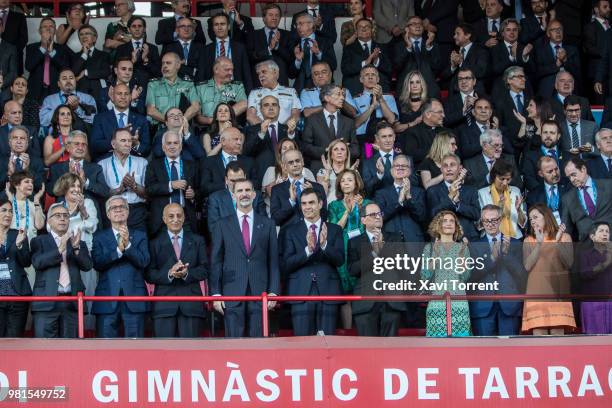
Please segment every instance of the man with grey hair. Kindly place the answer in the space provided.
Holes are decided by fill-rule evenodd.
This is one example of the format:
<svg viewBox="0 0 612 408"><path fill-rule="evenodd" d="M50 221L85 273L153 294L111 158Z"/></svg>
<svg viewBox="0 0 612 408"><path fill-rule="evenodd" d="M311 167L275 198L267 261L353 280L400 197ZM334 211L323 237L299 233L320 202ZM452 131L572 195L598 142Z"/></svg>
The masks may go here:
<svg viewBox="0 0 612 408"><path fill-rule="evenodd" d="M194 81L198 76L199 64L199 60L204 48L204 44L196 41L194 42L196 25L195 21L189 17L180 17L176 23L176 41L163 45L161 56L168 52L173 52L180 56L182 63L179 72L179 76L184 79Z"/></svg>
<svg viewBox="0 0 612 408"><path fill-rule="evenodd" d="M106 52L95 48L96 43L98 36L97 30L92 25L84 24L78 30L78 36L81 46L81 50L74 55L72 59L72 68L76 78L76 90L84 92L94 97L95 100L100 100L101 92L108 92L108 84L106 81L111 74L111 56Z"/></svg>
<svg viewBox="0 0 612 408"><path fill-rule="evenodd" d="M40 157L28 152L29 141L30 137L26 127L19 125L14 125L8 134L8 153L0 166L0 182L6 184L9 178L14 172L28 170L34 177L34 186L35 190L40 189L45 175L44 165Z"/></svg>
<svg viewBox="0 0 612 408"><path fill-rule="evenodd" d="M264 176L258 176L254 161L253 159L243 154L242 153L245 138L243 133L238 129L234 127L230 127L221 132L220 137L221 150L218 154L208 157L200 163L200 190L205 197L214 192L225 188L225 168L229 162L237 161L244 170L248 179L253 180L257 189L261 187L261 178Z"/></svg>
<svg viewBox="0 0 612 408"><path fill-rule="evenodd" d="M527 117L526 109L532 97L526 85L526 75L524 69L519 66L511 66L505 70L502 78L506 89L500 90L498 95L493 94L493 100L496 101L495 105L500 127L505 129L505 133L512 145L517 157L524 148L527 138L518 136L522 123L515 114L515 112Z"/></svg>
<svg viewBox="0 0 612 408"><path fill-rule="evenodd" d="M250 125L260 124L263 120L263 116L260 107L260 103L263 97L270 95L276 96L280 104L279 122L291 126L295 126L300 118L302 107L300 100L294 88L286 87L279 84L279 66L274 60L269 60L258 63L256 67L256 74L262 87L254 89L249 93L247 119Z"/></svg>
<svg viewBox="0 0 612 408"><path fill-rule="evenodd" d="M128 219L130 208L127 201L123 196L116 195L109 198L105 203L106 214L111 223L111 227L95 232L93 239L92 256L95 270L101 274L95 293L96 296L147 296L143 272L149 263L150 258L146 232L128 227ZM124 337L144 337L144 315L149 309L146 302L115 302L93 302L92 313L96 315L96 333L98 337L110 338L118 337L120 321L123 323Z"/></svg>
<svg viewBox="0 0 612 408"><path fill-rule="evenodd" d="M513 178L510 184L521 188L523 184L514 159L512 155L502 153L503 145L503 137L501 131L497 129L487 129L480 135L480 143L482 147L482 154L471 158L464 162L464 167L467 171L465 183L479 189L489 185L492 181L489 176L490 171L494 164L498 160L503 160L509 163L513 166Z"/></svg>
<svg viewBox="0 0 612 408"><path fill-rule="evenodd" d="M553 95L549 100L552 110L555 115L555 119L561 122L565 120L565 113L564 106L565 98L574 95L575 86L575 80L571 73L567 71L559 71L555 78L555 91ZM585 120L594 121L589 101L585 97L575 95L575 97L580 98L581 114L581 119Z"/></svg>
<svg viewBox="0 0 612 408"><path fill-rule="evenodd" d="M23 125L23 108L21 104L16 101L10 100L4 104L3 117L7 124L0 126L0 157L9 155L8 136L10 131L14 126ZM32 127L24 126L28 130L29 138L29 151L33 156L42 157L38 134L38 130Z"/></svg>
<svg viewBox="0 0 612 408"><path fill-rule="evenodd" d="M196 191L199 187L199 181L197 177L197 165L191 161L181 158L182 146L182 139L176 131L166 131L162 136L162 149L165 157L156 158L151 161L147 167L145 179L145 188L150 206L148 228L150 236L155 236L162 226L162 218L164 207L170 203L176 203L182 206L185 212L185 227L195 232L197 231L195 208Z"/></svg>
<svg viewBox="0 0 612 408"><path fill-rule="evenodd" d="M595 135L595 142L600 155L590 158L587 162L588 173L594 178L598 179L605 178L612 178L612 129L608 128L601 128Z"/></svg>
<svg viewBox="0 0 612 408"><path fill-rule="evenodd" d="M232 106L236 117L241 115L247 110L247 97L244 86L242 82L233 80L234 65L231 59L227 57L220 57L216 59L212 68L213 75L212 79L196 84L196 90L200 101L201 109L196 118L197 122L202 125L210 125L213 121L214 112L219 103L226 103Z"/></svg>

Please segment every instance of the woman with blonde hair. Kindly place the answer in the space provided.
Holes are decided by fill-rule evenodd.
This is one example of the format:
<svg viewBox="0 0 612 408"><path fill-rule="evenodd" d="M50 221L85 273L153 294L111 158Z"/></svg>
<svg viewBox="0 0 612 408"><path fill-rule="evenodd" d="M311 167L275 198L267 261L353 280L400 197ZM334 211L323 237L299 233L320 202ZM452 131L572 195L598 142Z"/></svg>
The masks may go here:
<svg viewBox="0 0 612 408"><path fill-rule="evenodd" d="M471 271L471 265L465 262L470 258L470 254L466 239L463 235L463 230L455 213L451 211L441 211L434 217L429 226L428 233L433 241L425 246L423 253L423 264L421 274L422 279L443 287L443 289L432 290L431 295L441 295L448 291L453 295L466 295L465 290L454 289L453 282L468 282ZM426 335L432 337L445 337L447 333L446 312L446 303L442 301L429 301L426 312ZM451 306L451 316L452 336L471 336L470 314L468 301L452 301Z"/></svg>
<svg viewBox="0 0 612 408"><path fill-rule="evenodd" d="M437 134L432 141L432 145L426 157L421 163L417 169L420 175L421 181L424 188L427 189L438 184L443 181L443 176L441 170L442 159L449 154L455 154L457 150L456 136L452 132L444 131Z"/></svg>
<svg viewBox="0 0 612 408"><path fill-rule="evenodd" d="M323 166L317 173L317 182L323 186L327 194L327 202L330 203L336 199L336 185L337 175L341 172L347 169L356 169L360 161L358 159L351 167L350 163L351 159L348 144L341 139L334 139L329 145L326 150L326 154L321 156L321 159Z"/></svg>
<svg viewBox="0 0 612 408"><path fill-rule="evenodd" d="M415 126L422 121L422 107L428 99L428 94L427 85L423 76L419 71L415 70L408 73L405 78L403 83L401 92L398 99L399 103L400 116L398 121L394 125L394 129L396 133L400 133L411 127Z"/></svg>

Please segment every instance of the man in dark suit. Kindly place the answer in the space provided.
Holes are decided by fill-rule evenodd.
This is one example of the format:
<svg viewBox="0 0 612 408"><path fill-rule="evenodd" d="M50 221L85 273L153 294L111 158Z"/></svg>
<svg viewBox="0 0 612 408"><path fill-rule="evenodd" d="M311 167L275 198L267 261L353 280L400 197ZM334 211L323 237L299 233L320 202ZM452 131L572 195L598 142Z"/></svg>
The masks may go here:
<svg viewBox="0 0 612 408"><path fill-rule="evenodd" d="M102 92L99 100L96 105L100 106L100 113L115 109L111 98L113 97L114 87L120 84L126 85L131 91L131 98L130 109L142 115L146 115L146 104L147 82L142 82L143 76L134 77L134 65L130 57L122 57L114 61L113 68L113 75L107 92Z"/></svg>
<svg viewBox="0 0 612 408"><path fill-rule="evenodd" d="M538 84L538 95L548 98L553 96L555 76L559 71L564 70L568 71L577 79L581 78L580 54L577 47L563 43L563 27L558 20L553 20L548 25L546 29L546 40L539 43L534 46L534 59L533 64ZM580 86L575 87L580 91Z"/></svg>
<svg viewBox="0 0 612 408"><path fill-rule="evenodd" d="M587 240L592 224L599 222L612 222L612 181L608 179L593 179L589 174L585 162L577 157L571 157L565 165L564 172L569 179L573 187L562 196L562 220L566 227L568 233L581 241Z"/></svg>
<svg viewBox="0 0 612 408"><path fill-rule="evenodd" d="M457 86L457 73L459 68L469 68L478 81L483 81L487 78L489 63L489 55L486 49L480 45L473 42L472 36L473 34L471 26L463 23L455 27L454 41L459 50L453 50L450 54L450 63L445 70L441 72L441 77L446 80L450 80L449 91L451 93L456 92Z"/></svg>
<svg viewBox="0 0 612 408"><path fill-rule="evenodd" d="M581 118L584 120L595 121L591 110L591 106L588 99L574 94L574 86L575 82L571 73L567 71L559 71L555 78L555 91L553 95L549 100L555 118L559 123L566 119L564 107L565 99L569 96L574 96L580 100L581 114Z"/></svg>
<svg viewBox="0 0 612 408"><path fill-rule="evenodd" d="M220 135L221 151L216 155L208 157L200 163L200 180L201 178L200 190L204 196L208 196L214 192L225 188L225 169L230 162L237 161L241 166L250 180L259 180L255 184L257 189L260 183L260 178L257 173L253 159L245 155L241 154L244 141L244 135L236 128L231 127L222 131Z"/></svg>
<svg viewBox="0 0 612 408"><path fill-rule="evenodd" d="M2 20L2 25L3 29L0 32L2 40L7 42L15 46L17 51L16 61L17 65L17 70L19 75L23 74L23 50L28 41L28 31L26 19L23 13L14 11L10 9L10 1L6 0L2 0L0 7L0 20Z"/></svg>
<svg viewBox="0 0 612 408"><path fill-rule="evenodd" d="M200 282L206 279L208 274L208 262L204 238L183 228L185 217L182 207L178 203L166 204L163 213L163 221L167 228L167 234L162 234L150 243L150 250L151 261L146 271L146 280L155 285L154 296L198 296L202 294L200 286ZM203 324L204 316L204 304L200 302L155 302L153 307L152 315L155 337L174 337L189 338L198 337Z"/></svg>
<svg viewBox="0 0 612 408"><path fill-rule="evenodd" d="M394 184L377 191L375 195L374 200L380 207L384 214L384 231L400 234L404 242L423 242L424 236L420 225L427 218L426 207L426 196L425 192L422 188L415 185L411 185L410 177L412 170L412 164L408 157L404 155L396 155L393 162L393 166L391 172L394 180Z"/></svg>
<svg viewBox="0 0 612 408"><path fill-rule="evenodd" d="M361 223L366 227L364 233L349 240L347 250L347 266L349 274L358 280L353 293L360 295L398 295L387 291L373 292L371 284L382 275L373 274L374 257L387 258L392 258L401 251L401 235L393 233L383 233L383 214L377 204L369 203L360 210ZM382 302L361 301L352 303L352 312L358 334L362 336L376 336L389 337L396 336L400 325L402 316L408 309L405 302ZM394 282L407 276L401 276L390 269L384 269L383 282Z"/></svg>
<svg viewBox="0 0 612 408"><path fill-rule="evenodd" d="M206 45L200 59L197 81L210 80L213 76L213 65L216 59L222 56L231 58L234 68L233 72L234 76L234 80L242 82L247 94L253 89L251 70L245 45L243 43L230 39L228 30L229 22L229 17L222 13L218 13L209 19L214 31L214 36L211 37L212 43Z"/></svg>
<svg viewBox="0 0 612 408"><path fill-rule="evenodd" d="M237 208L235 213L224 218L217 223L213 233L214 238L211 256L211 268L210 291L213 296L259 296L263 292L267 292L269 296L275 296L280 293L280 280L278 248L276 229L272 221L254 211L253 204L256 194L252 182L243 178L233 183L232 197L236 202ZM260 337L263 331L261 308L261 302L232 302L214 301L214 308L224 316L226 337L243 337L247 332L249 337ZM276 305L274 301L268 303L268 310Z"/></svg>
<svg viewBox="0 0 612 408"><path fill-rule="evenodd" d="M547 26L552 19L552 16L548 9L549 2L546 0L541 1L531 1L531 13L525 12L525 16L520 21L521 26L520 41L523 45L530 44L535 45L535 44L545 40L545 34Z"/></svg>
<svg viewBox="0 0 612 408"><path fill-rule="evenodd" d="M561 173L560 167L555 159L549 156L541 156L537 163L538 175L542 181L535 188L531 189L527 195L526 200L528 207L530 207L537 203L544 203L550 208L558 224L561 225L561 216L563 203L561 198L569 189L568 183L565 178Z"/></svg>
<svg viewBox="0 0 612 408"><path fill-rule="evenodd" d="M357 39L351 44L344 47L342 55L341 65L341 69L343 77L343 87L347 88L353 95L357 95L363 91L363 85L360 80L361 69L365 66L372 65L377 68L379 75L379 82L385 92L389 92L392 64L387 52L383 52L383 45L376 43L373 39L373 22L369 19L363 18L356 22L356 29Z"/></svg>
<svg viewBox="0 0 612 408"><path fill-rule="evenodd" d="M41 19L39 26L40 42L29 44L26 48L25 68L29 72L28 83L28 95L40 103L45 97L59 91L58 82L60 71L70 66L70 56L72 52L65 46L54 42L56 27L54 19L50 17L45 17Z"/></svg>
<svg viewBox="0 0 612 408"><path fill-rule="evenodd" d="M314 182L306 181L303 175L304 164L302 153L298 150L289 150L282 154L282 164L286 170L288 176L287 180L272 187L271 193L270 206L271 217L276 223L276 225L282 227L296 222L303 217L299 200L304 190L308 188L314 189L322 198L324 204L321 211L322 218L326 219L327 213L326 193L321 185Z"/></svg>
<svg viewBox="0 0 612 408"><path fill-rule="evenodd" d="M423 111L422 120L420 123L401 134L399 143L403 152L410 153L412 158L417 166L424 160L430 149L434 138L436 134L447 129L442 127L445 116L444 109L442 103L435 99L431 99L422 106Z"/></svg>
<svg viewBox="0 0 612 408"><path fill-rule="evenodd" d="M341 229L338 225L325 222L321 212L324 201L317 191L311 188L305 188L300 197L300 206L304 219L298 222L284 233L282 264L282 269L287 278L286 283L286 291L288 296L332 296L341 294L340 281L337 268L345 262L345 253ZM324 301L322 302L291 302L291 311L294 335L299 336L313 335L321 331L326 335L331 335L335 333L339 301Z"/></svg>
<svg viewBox="0 0 612 408"><path fill-rule="evenodd" d="M0 54L0 72L2 72L2 83L0 88L0 92L10 92L9 88L14 80L17 76L18 69L17 58L17 51L15 46L5 40L0 39L0 49L3 51ZM2 23L0 19L0 34L2 31Z"/></svg>
<svg viewBox="0 0 612 408"><path fill-rule="evenodd" d="M4 296L32 296L32 291L25 268L31 267L31 254L25 228L16 229L10 229L13 215L11 200L4 196L0 200L0 234L5 237L4 242L0 247L0 255L2 255L3 261L0 267L0 293ZM23 337L30 305L26 302L10 302L2 301L0 305L0 337Z"/></svg>
<svg viewBox="0 0 612 408"><path fill-rule="evenodd" d="M455 128L463 124L471 123L473 120L473 114L474 104L480 92L481 95L485 88L480 84L480 90L476 91L477 80L470 68L459 68L457 72L458 91L448 97L444 105L444 125L449 128Z"/></svg>
<svg viewBox="0 0 612 408"><path fill-rule="evenodd" d="M484 10L485 16L471 24L473 31L473 37L474 41L490 50L498 44L501 40L501 32L503 4L503 0L486 0Z"/></svg>
<svg viewBox="0 0 612 408"><path fill-rule="evenodd" d="M541 123L541 135L542 145L536 150L530 150L525 152L523 156L523 161L521 167L526 189L531 190L535 189L540 186L543 180L539 172L538 163L541 157L546 156L553 158L557 162L558 168L563 168L566 160L569 155L562 151L559 145L561 134L560 128L556 121L552 120L548 120Z"/></svg>
<svg viewBox="0 0 612 408"><path fill-rule="evenodd" d="M237 0L221 0L222 8L221 13L228 17L229 34L231 39L246 45L249 37L253 34L254 30L253 24L251 18L240 13L236 6ZM208 19L208 26L207 30L209 38L214 38L213 19Z"/></svg>
<svg viewBox="0 0 612 408"><path fill-rule="evenodd" d="M226 171L225 175L226 185L225 189L216 191L209 196L207 203L208 207L207 216L208 231L212 234L216 223L222 219L231 215L235 215L236 211L236 204L232 196L231 192L233 188L233 183L237 180L245 179L245 171L241 168L239 163L235 162L230 162L226 167ZM267 217L266 205L260 191L257 191L253 204L254 211L263 216Z"/></svg>
<svg viewBox="0 0 612 408"><path fill-rule="evenodd" d="M147 196L150 206L148 229L150 236L156 236L162 227L161 219L165 206L170 203L180 204L184 210L184 217L186 221L186 229L197 233L197 224L195 200L199 182L196 164L190 161L181 159L182 139L175 131L166 131L162 137L162 147L165 157L153 159L146 168L145 184Z"/></svg>
<svg viewBox="0 0 612 408"><path fill-rule="evenodd" d="M105 208L107 216L111 223L111 227L103 230L99 230L94 234L93 241L92 255L95 270L99 272L100 276L95 295L100 296L147 296L143 274L150 260L147 238L145 232L137 229L128 229L127 223L129 208L127 201L121 196L112 196L106 202ZM144 337L144 315L148 310L148 304L144 302L115 302L93 302L92 313L96 315L96 332L98 337L110 338L118 337L120 320L123 322L124 337Z"/></svg>
<svg viewBox="0 0 612 408"><path fill-rule="evenodd" d="M288 66L292 63L293 55L291 44L290 32L279 28L282 13L279 5L274 3L265 3L262 8L262 14L264 27L251 33L246 39L251 66L254 67L259 63L269 59L274 60L279 67L279 83L284 86L289 86L288 75ZM256 75L253 75L255 82L254 86L257 87L261 86Z"/></svg>
<svg viewBox="0 0 612 408"><path fill-rule="evenodd" d="M592 177L597 179L612 178L612 130L608 128L601 128L595 135L595 140L599 155L591 158L587 161L587 166L588 172Z"/></svg>
<svg viewBox="0 0 612 408"><path fill-rule="evenodd" d="M146 21L143 17L137 16L133 16L128 22L128 28L132 40L116 48L114 63L123 58L129 58L133 64L133 75L137 82L146 90L146 85L150 79L161 76L161 60L157 46L146 41ZM146 95L143 95L142 101L146 100Z"/></svg>
<svg viewBox="0 0 612 408"><path fill-rule="evenodd" d="M445 57L451 54L454 44L454 31L458 21L457 11L460 0L427 0L425 1L415 1L415 14L419 16L423 19L424 27L427 32L435 32L440 49L440 55ZM442 62L443 67L448 67L448 60Z"/></svg>
<svg viewBox="0 0 612 408"><path fill-rule="evenodd" d="M526 86L526 76L525 71L522 67L516 66L511 66L504 71L503 80L506 89L498 95L494 95L494 99L495 110L499 119L499 125L505 129L505 135L509 140L516 154L522 152L526 144L525 138L519 138L518 135L522 125L514 113L515 111L526 117L527 116L526 109L532 96Z"/></svg>
<svg viewBox="0 0 612 408"><path fill-rule="evenodd" d="M497 41L496 45L490 48L491 60L492 65L490 78L492 83L492 89L504 88L503 77L504 71L511 66L519 66L525 68L531 68L529 63L533 49L533 45L527 44L523 44L518 41L520 29L518 21L514 19L505 19L501 25L501 38ZM493 90L492 93L497 93Z"/></svg>
<svg viewBox="0 0 612 408"><path fill-rule="evenodd" d="M132 144L131 154L142 157L147 157L151 148L151 144L149 134L149 124L145 116L139 114L131 109L131 92L128 86L123 84L118 84L113 88L112 99L114 109L96 115L94 121L91 134L92 155L97 161L110 155L112 151L111 140L114 131L119 128L129 128L132 135Z"/></svg>
<svg viewBox="0 0 612 408"><path fill-rule="evenodd" d="M91 25L85 24L80 27L78 31L79 38L82 49L73 53L71 59L71 67L76 77L77 83L77 90L93 96L95 100L100 100L101 93L109 91L107 81L111 73L111 61L110 56L107 52L96 49L95 46L97 39L97 30Z"/></svg>
<svg viewBox="0 0 612 408"><path fill-rule="evenodd" d="M582 48L586 56L587 68L586 76L589 84L596 83L596 74L597 68L604 56L607 44L610 40L609 32L610 26L609 18L610 16L610 0L597 0L593 2L593 11L595 18L585 25L582 37ZM587 89L594 99L594 103L602 104L604 98L597 93L593 93L592 87L588 85Z"/></svg>
<svg viewBox="0 0 612 408"><path fill-rule="evenodd" d="M562 122L561 127L562 135L560 145L563 151L568 152L573 155L579 155L585 159L595 156L598 152L595 145L595 134L598 129L596 122L581 119L581 110L580 99L576 96L569 96L564 100L565 121Z"/></svg>
<svg viewBox="0 0 612 408"><path fill-rule="evenodd" d="M9 149L6 156L2 156L2 161L0 164L0 182L5 184L13 173L19 171L28 171L33 177L35 190L39 190L42 185L45 172L44 165L41 159L37 156L28 151L29 139L29 132L27 128L19 125L15 125L8 134L8 145Z"/></svg>
<svg viewBox="0 0 612 408"><path fill-rule="evenodd" d="M439 47L435 39L435 33L431 32L424 33L423 20L418 16L413 16L408 19L403 38L403 41L398 41L395 45L393 51L393 66L398 67L400 71L397 77L397 88L396 93L400 96L406 76L411 72L416 70L420 72L423 76L427 85L428 95L435 98L440 98L440 88L437 81L437 73L441 68L442 61Z"/></svg>
<svg viewBox="0 0 612 408"><path fill-rule="evenodd" d="M159 21L155 37L155 43L158 45L163 45L171 43L176 40L176 26L178 19L185 17L189 17L191 9L191 2L188 0L172 0L172 7L175 14L171 17L165 18ZM197 42L206 43L206 39L200 21L196 19L195 40Z"/></svg>
<svg viewBox="0 0 612 408"><path fill-rule="evenodd" d="M69 211L62 203L55 203L49 208L47 228L50 234L37 236L31 241L32 255L32 264L37 273L33 292L33 296L74 296L79 292L85 292L85 287L81 279L81 271L91 271L93 264L85 242L80 239L81 231L69 232ZM77 312L75 302L32 302L33 322L35 337L49 338L54 337L77 338Z"/></svg>
<svg viewBox="0 0 612 408"><path fill-rule="evenodd" d="M468 185L463 185L467 172L461 165L461 161L459 157L453 154L449 154L443 157L441 164L441 169L444 181L433 186L427 189L427 201L429 204L429 217L433 219L440 211L447 210L455 212L458 217L463 230L464 236L470 241L478 239L479 235L475 225L479 219L480 209L477 190L473 187Z"/></svg>
<svg viewBox="0 0 612 408"><path fill-rule="evenodd" d="M251 125L247 126L245 139L244 154L254 159L257 170L257 174L263 177L268 167L274 166L276 161L275 156L277 143L282 140L288 138L293 140L296 136L293 121L289 122L292 125L290 129L286 124L279 123L280 104L278 99L272 95L268 95L260 100L260 111L263 117L263 121L259 124Z"/></svg>
<svg viewBox="0 0 612 408"><path fill-rule="evenodd" d="M186 17L178 19L176 27L177 35L176 41L164 45L161 53L162 57L166 52L173 52L182 57L182 63L179 71L179 75L182 79L192 81L196 78L199 78L198 69L200 69L200 59L203 54L204 48L204 44L194 41L196 24L193 19Z"/></svg>
<svg viewBox="0 0 612 408"><path fill-rule="evenodd" d="M3 113L3 117L6 121L5 125L0 126L0 156L8 157L10 154L9 139L9 134L13 127L18 126L22 126L23 121L23 108L21 104L12 100L10 100L5 103ZM23 127L27 129L28 137L28 153L34 157L38 158L42 158L42 153L40 145L40 140L38 136L38 128L23 126Z"/></svg>
<svg viewBox="0 0 612 408"><path fill-rule="evenodd" d="M343 139L349 146L352 160L359 158L360 153L355 132L355 125L353 120L341 114L341 110L344 103L344 95L341 87L332 84L321 87L320 96L323 107L322 111L311 115L306 119L303 133L301 139L301 148L303 152L309 168L315 175L322 166L321 157L325 155L327 148L332 141L336 139Z"/></svg>
<svg viewBox="0 0 612 408"><path fill-rule="evenodd" d="M378 147L378 152L364 162L361 170L366 196L373 197L377 191L388 186L393 184L393 177L391 173L392 165L396 153L394 148L396 137L393 127L387 121L382 121L378 123L376 130L375 142Z"/></svg>
<svg viewBox="0 0 612 408"><path fill-rule="evenodd" d="M465 183L478 189L490 185L492 181L489 176L490 171L496 161L501 159L509 163L513 168L513 177L510 184L519 188L523 185L519 172L517 170L514 156L507 154L502 154L503 150L503 137L501 133L498 129L488 129L481 134L480 138L480 142L482 149L482 154L473 157L464 162L464 166L467 172Z"/></svg>
<svg viewBox="0 0 612 408"><path fill-rule="evenodd" d="M337 61L333 47L333 43L319 33L314 31L315 21L311 14L303 13L298 14L295 18L296 30L298 37L294 42L292 48L295 59L293 63L289 65L289 77L295 80L294 87L299 94L305 88L309 88L313 87L311 67L315 61L327 61L333 73L337 66Z"/></svg>
<svg viewBox="0 0 612 408"><path fill-rule="evenodd" d="M329 40L332 44L336 42L337 38L337 33L335 23L335 14L332 8L327 5L320 5L319 0L306 0L307 7L299 12L295 13L292 18L291 25L291 33L294 39L299 37L298 20L302 14L308 14L313 18L314 30Z"/></svg>
<svg viewBox="0 0 612 408"><path fill-rule="evenodd" d="M61 162L56 162L50 167L48 180L46 186L46 190L48 194L53 195L53 188L57 180L63 175L70 172L76 174L81 178L85 196L96 201L104 200L109 197L110 193L109 187L106 183L102 169L97 163L93 163L85 160L88 152L88 143L87 136L84 132L76 130L70 133L66 146L66 150L70 156L70 160Z"/></svg>
<svg viewBox="0 0 612 408"><path fill-rule="evenodd" d="M469 281L473 283L483 284L495 287L494 291L488 289L471 291L472 295L494 295L498 294L507 295L524 293L527 277L527 273L523 266L522 245L520 241L502 234L500 230L502 211L500 207L493 205L485 205L482 210L480 219L486 234L480 239L470 243L470 256L474 259L482 259L482 267L475 267L472 271ZM470 301L469 304L472 327L475 336L499 336L518 335L521 322L522 302L490 301Z"/></svg>

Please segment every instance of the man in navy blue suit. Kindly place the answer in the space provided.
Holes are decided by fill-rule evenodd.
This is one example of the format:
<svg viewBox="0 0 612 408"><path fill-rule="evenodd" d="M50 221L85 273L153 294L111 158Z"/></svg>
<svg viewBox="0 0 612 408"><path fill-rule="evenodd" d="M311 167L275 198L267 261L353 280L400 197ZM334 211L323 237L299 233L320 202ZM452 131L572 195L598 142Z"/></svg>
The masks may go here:
<svg viewBox="0 0 612 408"><path fill-rule="evenodd" d="M332 296L341 294L340 282L337 268L345 261L345 253L341 229L338 225L325 222L321 216L324 201L318 192L311 188L306 188L300 196L300 204L304 219L293 225L284 235L282 263L283 261L283 271L287 278L286 283L286 291L288 296ZM331 301L321 302L291 302L291 310L294 335L299 336L313 335L320 331L327 335L331 335L335 333L339 302Z"/></svg>
<svg viewBox="0 0 612 408"><path fill-rule="evenodd" d="M393 184L389 186L377 191L374 200L380 207L384 214L384 232L391 232L400 234L405 242L423 242L424 236L420 223L424 222L427 216L426 211L426 198L425 191L420 187L411 184L410 179L412 164L411 160L405 155L396 155L392 167L391 173L394 180Z"/></svg>
<svg viewBox="0 0 612 408"><path fill-rule="evenodd" d="M378 154L375 154L364 162L362 170L362 176L367 196L374 196L375 192L380 189L388 186L393 183L393 178L391 174L393 159L397 154L394 149L396 137L393 127L385 119L377 124L375 138L375 142L378 147Z"/></svg>
<svg viewBox="0 0 612 408"><path fill-rule="evenodd" d="M527 274L522 263L522 246L519 240L503 235L500 230L502 212L500 207L493 205L485 205L481 213L481 221L486 232L485 236L470 245L470 254L473 259L481 258L484 267L480 269L477 265L472 271L469 281L473 283L497 284L497 289L477 291L470 293L476 295L515 294L524 293ZM478 336L491 336L518 335L521 321L522 307L522 302L490 301L471 301L469 304L474 334Z"/></svg>
<svg viewBox="0 0 612 408"><path fill-rule="evenodd" d="M255 212L252 204L256 196L252 182L243 178L233 184L232 198L237 202L237 211L215 224L213 246L211 254L211 266L210 293L214 296L259 296L263 291L272 297L280 293L280 274L278 264L278 245L275 225L270 219ZM258 337L262 335L263 326L261 306L260 302L231 302L215 301L213 304L216 311L224 315L226 337L243 337L247 332L249 337ZM276 302L268 302L268 309L272 309Z"/></svg>
<svg viewBox="0 0 612 408"><path fill-rule="evenodd" d="M94 235L92 253L94 268L99 272L100 276L95 295L100 296L146 296L147 292L145 287L144 270L149 263L150 258L147 238L145 232L137 229L128 229L127 223L129 208L127 201L121 196L112 196L106 202L105 208L107 216L111 223L111 227L106 229L97 231ZM120 321L123 323L125 337L144 337L144 316L148 309L148 304L144 302L114 302L93 302L92 313L96 315L96 328L97 336L107 338L118 337Z"/></svg>
<svg viewBox="0 0 612 408"><path fill-rule="evenodd" d="M118 128L125 128L130 127L132 136L132 149L131 154L142 157L146 157L150 151L149 125L146 117L137 113L130 109L131 101L131 92L128 86L123 84L119 84L114 87L112 95L112 101L114 105L114 109L109 111L97 114L94 120L91 138L92 153L96 160L101 159L110 155L112 151L111 141L114 130Z"/></svg>
<svg viewBox="0 0 612 408"><path fill-rule="evenodd" d="M612 129L602 128L595 135L595 141L599 154L598 156L591 158L587 161L587 168L590 175L595 178L612 178Z"/></svg>
<svg viewBox="0 0 612 408"><path fill-rule="evenodd" d="M569 189L567 179L563 180L561 174L560 168L557 161L553 158L549 156L542 156L537 163L537 169L539 177L542 180L537 187L529 191L526 198L527 205L530 207L537 203L545 203L552 211L559 225L561 224L562 201L561 198Z"/></svg>

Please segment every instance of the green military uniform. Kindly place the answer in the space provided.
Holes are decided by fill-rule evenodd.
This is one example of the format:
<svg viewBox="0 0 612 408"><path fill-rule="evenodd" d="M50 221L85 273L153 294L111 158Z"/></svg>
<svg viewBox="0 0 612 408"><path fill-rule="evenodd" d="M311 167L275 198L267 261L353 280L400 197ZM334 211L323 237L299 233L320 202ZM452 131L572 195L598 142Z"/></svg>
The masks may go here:
<svg viewBox="0 0 612 408"><path fill-rule="evenodd" d="M201 114L207 117L212 117L215 109L219 103L226 103L233 104L247 99L244 87L241 81L232 81L219 87L216 86L214 79L213 79L196 84L197 95L198 94L201 106Z"/></svg>
<svg viewBox="0 0 612 408"><path fill-rule="evenodd" d="M184 80L178 77L172 85L166 78L153 79L148 82L146 104L155 106L158 111L163 115L171 108L178 108L185 112L193 102L198 102L198 95L193 82ZM157 121L152 122L157 124Z"/></svg>

